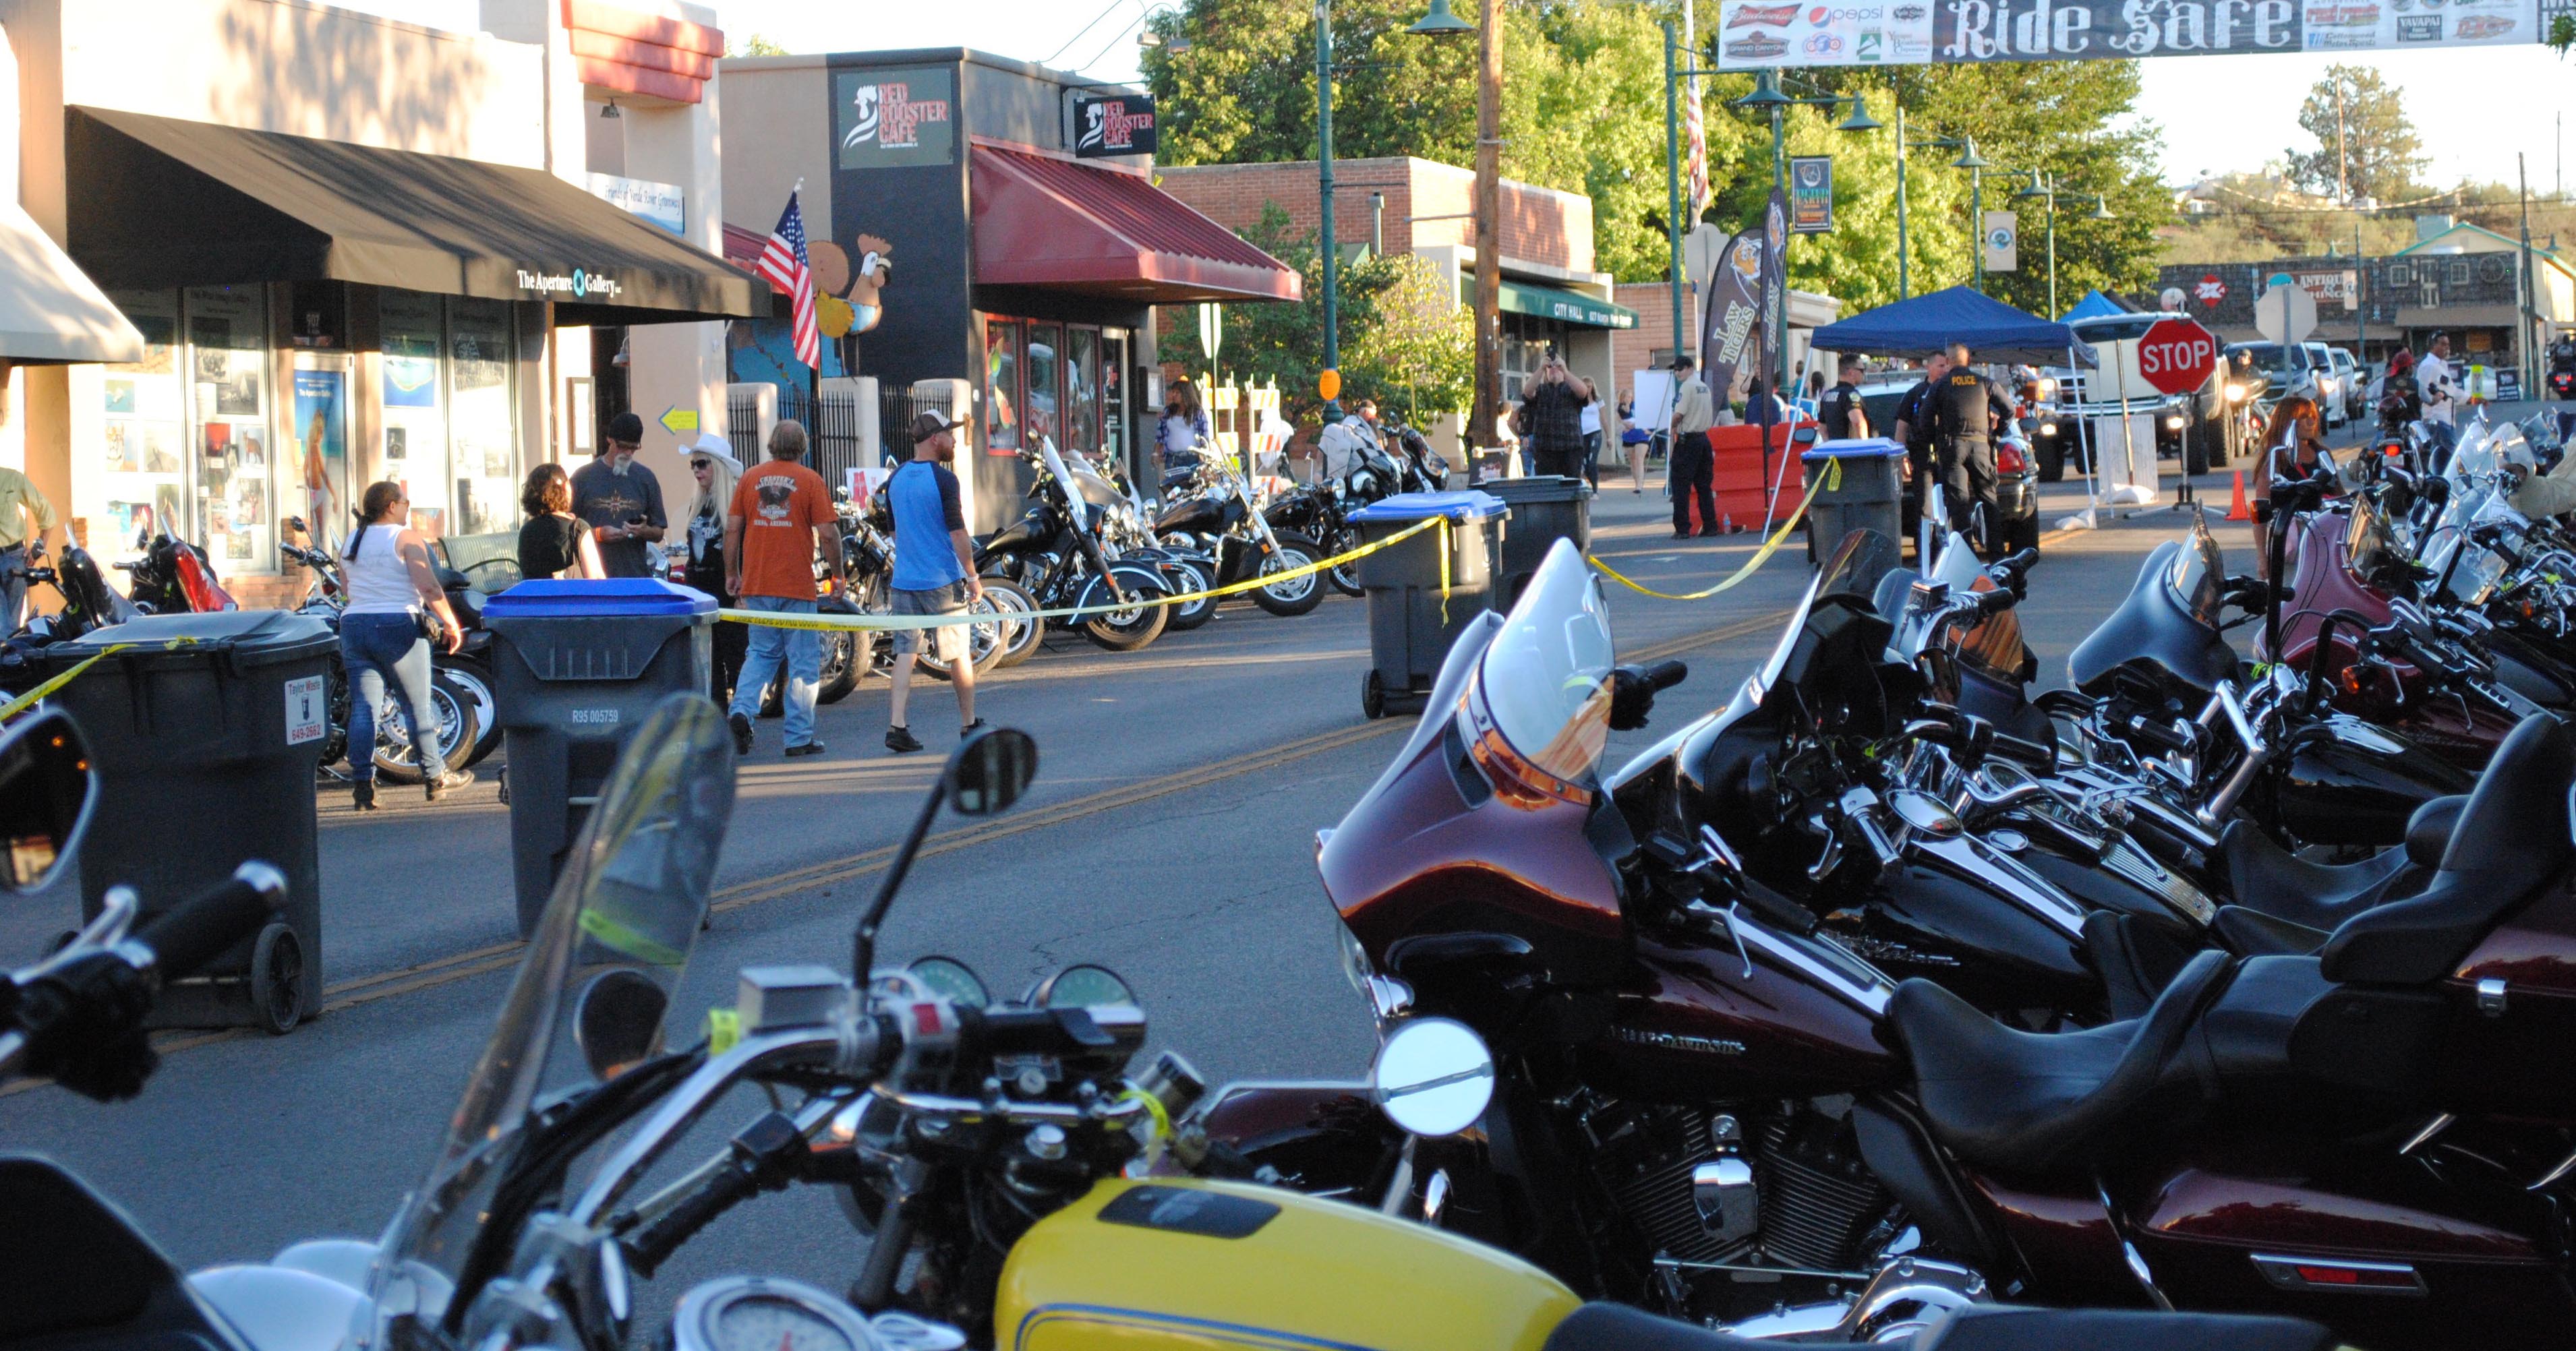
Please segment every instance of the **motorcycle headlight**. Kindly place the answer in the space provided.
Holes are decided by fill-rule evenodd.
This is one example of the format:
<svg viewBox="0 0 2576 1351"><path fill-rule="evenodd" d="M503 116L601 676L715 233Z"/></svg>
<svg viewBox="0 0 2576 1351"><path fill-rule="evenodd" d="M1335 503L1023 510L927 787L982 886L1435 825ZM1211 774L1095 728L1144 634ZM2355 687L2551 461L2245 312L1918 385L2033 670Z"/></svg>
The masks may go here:
<svg viewBox="0 0 2576 1351"><path fill-rule="evenodd" d="M2247 396L2247 387L2241 382L2231 382L2226 385L2225 390L2227 399L2232 402L2240 402Z"/></svg>
<svg viewBox="0 0 2576 1351"><path fill-rule="evenodd" d="M2165 420L2165 426L2170 430L2180 430L2185 424L2185 418L2179 414L2169 414Z"/></svg>
<svg viewBox="0 0 2576 1351"><path fill-rule="evenodd" d="M2053 438L2059 434L2057 425L2053 422L2045 422L2038 427L2039 436Z"/></svg>
<svg viewBox="0 0 2576 1351"><path fill-rule="evenodd" d="M1346 923L1337 924L1342 970L1353 989L1364 998L1372 997L1368 981L1373 973L1364 947Z"/></svg>

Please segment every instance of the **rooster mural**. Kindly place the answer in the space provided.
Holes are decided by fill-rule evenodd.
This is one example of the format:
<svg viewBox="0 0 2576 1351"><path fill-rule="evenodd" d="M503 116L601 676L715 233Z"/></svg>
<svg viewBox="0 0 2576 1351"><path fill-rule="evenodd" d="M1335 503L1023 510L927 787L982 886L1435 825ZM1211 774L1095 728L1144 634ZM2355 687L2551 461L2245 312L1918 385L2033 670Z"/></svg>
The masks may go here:
<svg viewBox="0 0 2576 1351"><path fill-rule="evenodd" d="M877 327L883 316L883 289L890 280L892 267L892 244L874 235L859 234L847 251L834 244L817 245L812 254L818 292L817 323L823 335L835 338L868 333Z"/></svg>

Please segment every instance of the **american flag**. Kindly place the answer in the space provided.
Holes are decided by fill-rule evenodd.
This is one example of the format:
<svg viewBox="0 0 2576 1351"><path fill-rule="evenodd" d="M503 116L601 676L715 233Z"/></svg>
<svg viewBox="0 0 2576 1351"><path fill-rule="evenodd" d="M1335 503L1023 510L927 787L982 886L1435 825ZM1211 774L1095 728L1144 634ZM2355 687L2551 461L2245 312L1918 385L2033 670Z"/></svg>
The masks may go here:
<svg viewBox="0 0 2576 1351"><path fill-rule="evenodd" d="M1702 119L1702 106L1699 90L1694 79L1686 83L1687 94L1685 115L1686 125L1687 173L1685 192L1689 224L1696 225L1712 197Z"/></svg>
<svg viewBox="0 0 2576 1351"><path fill-rule="evenodd" d="M753 271L793 298L793 334L796 357L810 367L819 369L819 342L815 294L798 194L794 190Z"/></svg>

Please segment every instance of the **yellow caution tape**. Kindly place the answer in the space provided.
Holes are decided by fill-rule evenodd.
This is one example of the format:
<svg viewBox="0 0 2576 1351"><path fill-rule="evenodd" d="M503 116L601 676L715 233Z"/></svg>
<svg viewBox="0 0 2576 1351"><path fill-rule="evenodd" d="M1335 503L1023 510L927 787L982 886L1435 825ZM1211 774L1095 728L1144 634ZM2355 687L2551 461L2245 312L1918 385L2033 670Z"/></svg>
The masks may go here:
<svg viewBox="0 0 2576 1351"><path fill-rule="evenodd" d="M1598 570L1632 590L1651 597L1679 601L1693 601L1710 597L1731 589L1748 578L1772 556L1802 519L1820 491L1828 487L1838 487L1841 475L1839 459L1828 459L1826 470L1808 489L1792 516L1773 533L1742 567L1716 584L1703 590L1685 594L1666 593L1649 588L1621 574L1596 557L1587 555L1587 560Z"/></svg>
<svg viewBox="0 0 2576 1351"><path fill-rule="evenodd" d="M1168 1138L1173 1133L1173 1124L1168 1108L1157 1097L1139 1088L1131 1087L1120 1095L1117 1101L1136 1100L1144 1107L1153 1124L1152 1139L1157 1140Z"/></svg>
<svg viewBox="0 0 2576 1351"><path fill-rule="evenodd" d="M1024 610L996 610L982 614L916 615L865 614L859 615L786 613L727 608L718 610L719 619L762 626L825 631L873 631L968 626L1075 617L1178 604L1239 594L1323 571L1385 549L1437 526L1443 535L1442 574L1444 603L1449 586L1448 517L1435 515L1374 543L1292 569L1271 573L1227 585L1184 594L1090 606Z"/></svg>
<svg viewBox="0 0 2576 1351"><path fill-rule="evenodd" d="M0 707L0 722L5 722L67 685L106 657L140 646L134 643L121 643L112 645L76 664ZM193 636L170 639L162 645L165 651L196 644L199 640Z"/></svg>
<svg viewBox="0 0 2576 1351"><path fill-rule="evenodd" d="M742 1036L742 1024L738 1009L722 1007L710 1007L707 1012L708 1053L711 1057L722 1055L739 1044Z"/></svg>

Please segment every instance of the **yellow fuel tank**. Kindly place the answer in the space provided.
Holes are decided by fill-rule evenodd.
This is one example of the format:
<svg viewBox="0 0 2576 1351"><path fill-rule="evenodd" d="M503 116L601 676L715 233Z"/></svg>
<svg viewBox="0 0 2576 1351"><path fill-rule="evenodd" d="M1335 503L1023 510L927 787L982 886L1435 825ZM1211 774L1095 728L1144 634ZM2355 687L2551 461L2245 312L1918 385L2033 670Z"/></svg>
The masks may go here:
<svg viewBox="0 0 2576 1351"><path fill-rule="evenodd" d="M1568 1288L1535 1266L1483 1245L1346 1204L1258 1187L1188 1179L1110 1180L1033 1227L1013 1248L1003 1272L996 1306L995 1351L1538 1351L1549 1333L1580 1301Z"/></svg>

